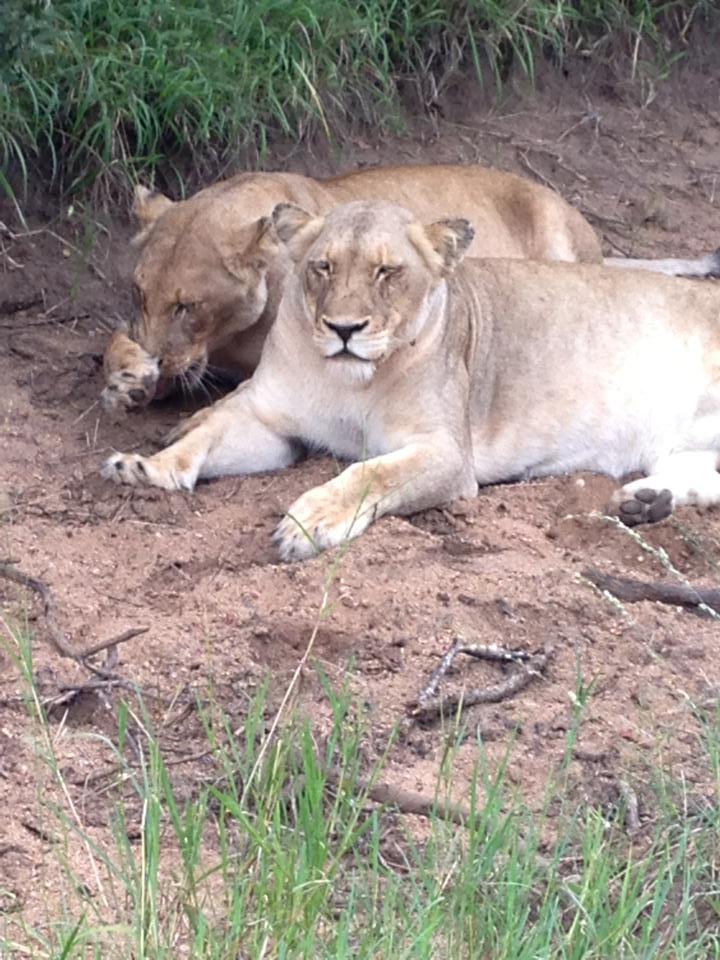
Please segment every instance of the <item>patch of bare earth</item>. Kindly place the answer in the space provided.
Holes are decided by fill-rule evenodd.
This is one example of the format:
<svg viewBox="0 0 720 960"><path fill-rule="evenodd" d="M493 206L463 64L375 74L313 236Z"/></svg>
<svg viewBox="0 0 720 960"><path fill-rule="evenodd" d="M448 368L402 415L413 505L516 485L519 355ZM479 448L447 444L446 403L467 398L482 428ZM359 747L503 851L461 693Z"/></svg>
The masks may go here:
<svg viewBox="0 0 720 960"><path fill-rule="evenodd" d="M250 697L269 673L275 704L313 634L332 556L292 565L279 563L271 543L272 527L300 492L334 475L334 462L317 458L278 474L205 483L192 495L119 489L98 478L99 464L111 450L151 449L178 417L178 405L160 405L115 425L100 412L101 358L109 327L129 313L127 225L111 222L109 234L88 218L51 218L28 206L26 231L4 203L0 288L0 554L53 589L60 626L77 649L132 627L147 626L147 633L120 646L113 671L142 689L181 791L190 795L209 774L203 731L194 704L212 694L241 725ZM643 602L619 609L582 578L584 568L651 580L668 578L661 564L626 532L594 515L610 497L612 481L585 475L487 488L477 499L407 519L383 519L349 549L330 588L333 609L320 624L312 658L338 688L347 681L365 708L371 731L367 759L384 750L389 732L419 692L458 631L471 642L554 652L544 673L507 701L471 708L456 765L455 799L463 800L478 754L477 733L493 765L514 741L508 774L531 806L542 803L548 778L562 758L580 679L592 687L570 773L579 802L600 803L617 797L616 780L627 776L640 796L642 816L651 816L649 784L658 765L685 781L690 793L710 799L713 788L693 704L712 704L720 691L719 624L672 607ZM333 171L376 162L475 161L527 174L554 186L591 218L605 238L607 253L677 256L702 253L718 244L720 114L708 108L718 83L689 75L642 111L607 92L582 95L550 87L502 112L455 116L409 139L349 144L336 168L314 156L293 157L293 169ZM48 774L33 754L33 736L11 647L3 643L0 652L0 870L8 910L20 906L39 919L58 881L50 851L60 839L46 834ZM67 691L51 712L57 757L83 827L94 841L107 841L109 802L101 775L114 761L103 741L75 733L115 736L118 689ZM713 585L717 577L720 516L685 508L642 535L691 582ZM0 600L7 622L27 621L34 638L34 668L41 696L52 698L93 678L86 670L53 649L38 601L19 585L0 579ZM438 724L412 724L390 754L385 779L432 794L444 745ZM508 667L457 660L444 689L492 684L506 678ZM314 669L300 677L300 702L322 731L330 710ZM92 892L97 890L90 862L79 853L76 868Z"/></svg>

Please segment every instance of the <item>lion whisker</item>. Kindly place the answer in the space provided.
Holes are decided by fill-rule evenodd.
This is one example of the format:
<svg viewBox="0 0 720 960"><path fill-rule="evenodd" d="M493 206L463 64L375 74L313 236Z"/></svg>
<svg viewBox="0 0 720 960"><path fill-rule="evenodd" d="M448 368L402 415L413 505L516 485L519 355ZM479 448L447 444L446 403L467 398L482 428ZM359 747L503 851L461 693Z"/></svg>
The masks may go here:
<svg viewBox="0 0 720 960"><path fill-rule="evenodd" d="M184 398L188 398L191 392L190 387L189 381L184 371L178 375L178 379L180 384L181 392Z"/></svg>
<svg viewBox="0 0 720 960"><path fill-rule="evenodd" d="M196 389L198 389L202 392L209 402L212 402L214 398L207 386L201 378L196 385Z"/></svg>
<svg viewBox="0 0 720 960"><path fill-rule="evenodd" d="M207 367L201 379L201 381L204 385L212 388L217 393L222 392L222 386L227 381L219 374Z"/></svg>

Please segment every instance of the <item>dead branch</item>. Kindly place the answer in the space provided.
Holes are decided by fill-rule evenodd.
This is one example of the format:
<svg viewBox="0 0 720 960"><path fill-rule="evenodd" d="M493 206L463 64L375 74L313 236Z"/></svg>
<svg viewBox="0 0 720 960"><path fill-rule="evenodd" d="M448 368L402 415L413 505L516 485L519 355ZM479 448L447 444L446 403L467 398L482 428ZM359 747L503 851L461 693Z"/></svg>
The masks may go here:
<svg viewBox="0 0 720 960"><path fill-rule="evenodd" d="M37 838L49 844L56 844L60 843L60 839L51 833L45 830L42 826L35 823L29 819L21 819L20 822L23 827L30 833Z"/></svg>
<svg viewBox="0 0 720 960"><path fill-rule="evenodd" d="M483 703L495 703L506 699L518 692L543 671L549 659L550 650L533 655L526 651L510 650L493 645L466 645L460 639L455 641L432 673L428 682L415 701L408 705L411 718L415 720L427 720L440 714ZM498 662L521 663L522 667L511 674L504 682L492 686L465 691L444 698L435 696L440 683L459 653L475 658Z"/></svg>
<svg viewBox="0 0 720 960"><path fill-rule="evenodd" d="M485 703L496 703L510 698L523 689L535 678L541 675L548 661L548 654L542 653L531 658L502 683L488 687L469 690L427 703L420 709L416 708L412 717L417 720L427 720L442 714L452 713L457 710Z"/></svg>
<svg viewBox="0 0 720 960"><path fill-rule="evenodd" d="M518 149L518 155L520 164L537 179L556 193L560 192L555 184L536 167L531 162L527 153L520 149Z"/></svg>
<svg viewBox="0 0 720 960"><path fill-rule="evenodd" d="M517 663L530 660L532 656L529 652L521 650L509 650L493 645L467 645L463 644L458 647L457 652L478 659L493 661Z"/></svg>
<svg viewBox="0 0 720 960"><path fill-rule="evenodd" d="M632 836L640 829L639 808L637 796L627 781L620 779L617 782L618 791L625 805L625 825L627 833Z"/></svg>
<svg viewBox="0 0 720 960"><path fill-rule="evenodd" d="M12 321L5 323L0 323L0 329L6 329L15 331L26 330L30 328L36 327L66 324L89 318L90 314L86 312L62 316L50 316L48 315L40 316L30 320L24 319L21 324Z"/></svg>
<svg viewBox="0 0 720 960"><path fill-rule="evenodd" d="M403 788L384 782L371 784L361 779L356 786L365 791L370 799L380 804L396 806L401 812L429 818L435 815L450 822L463 826L470 822L472 815L469 808L425 796L414 791Z"/></svg>
<svg viewBox="0 0 720 960"><path fill-rule="evenodd" d="M435 694L441 680L445 675L459 651L459 643L456 641L445 654L438 665L432 673L427 684L423 689L418 696L414 706L418 709L422 709L425 705Z"/></svg>
<svg viewBox="0 0 720 960"><path fill-rule="evenodd" d="M48 637L52 646L60 656L74 660L93 672L97 673L105 680L111 679L108 674L86 662L87 658L104 650L110 650L120 644L149 631L148 627L133 628L107 640L99 642L81 651L75 651L69 644L56 619L56 611L54 599L49 587L42 580L29 576L16 568L12 562L0 561L0 576L32 591L40 597L43 605L43 613L47 626Z"/></svg>
<svg viewBox="0 0 720 960"><path fill-rule="evenodd" d="M77 659L75 652L68 646L64 636L56 622L54 602L50 591L44 582L29 576L14 568L11 564L0 562L0 576L21 585L34 592L41 598L43 605L43 612L47 623L49 639L56 652L62 656L73 659Z"/></svg>
<svg viewBox="0 0 720 960"><path fill-rule="evenodd" d="M563 131L556 140L556 143L559 144L575 130L589 122L593 123L597 137L601 121L601 116L596 110L590 110L582 115L579 120Z"/></svg>
<svg viewBox="0 0 720 960"><path fill-rule="evenodd" d="M634 602L649 600L675 606L681 606L702 613L700 608L705 607L720 613L720 589L700 587L663 581L655 583L628 578L621 578L606 574L594 568L589 568L582 571L582 575L600 590L606 591L621 601Z"/></svg>
<svg viewBox="0 0 720 960"><path fill-rule="evenodd" d="M621 246L609 236L605 233L603 239L615 250L615 252L626 258L630 258L631 254L628 248Z"/></svg>
<svg viewBox="0 0 720 960"><path fill-rule="evenodd" d="M372 783L370 779L360 778L352 783L359 790L365 792L369 799L377 803L395 807L402 813L429 818L436 817L462 827L467 827L480 817L481 810L472 811L469 807L426 796L415 791L384 782ZM326 777L326 783L336 788L340 785L341 779L337 774L329 773ZM539 853L535 853L535 859L539 867L549 867L550 861L543 857ZM521 849L527 849L525 841L520 838L519 842Z"/></svg>
<svg viewBox="0 0 720 960"><path fill-rule="evenodd" d="M74 702L85 693L95 694L106 704L110 703L103 695L107 691L117 687L134 690L132 684L120 677L108 676L87 683L70 685L64 684L58 687L58 693L43 698L41 702L43 708L47 710L53 710ZM82 665L89 667L88 663Z"/></svg>
<svg viewBox="0 0 720 960"><path fill-rule="evenodd" d="M78 655L83 659L98 653L104 650L111 650L115 648L119 645L146 633L149 631L149 627L138 627L136 628L131 628L115 636L91 646L87 648Z"/></svg>
<svg viewBox="0 0 720 960"><path fill-rule="evenodd" d="M214 751L214 748L209 748L200 752L171 759L165 759L164 762L165 767L171 767L193 762L199 761L213 755Z"/></svg>
<svg viewBox="0 0 720 960"><path fill-rule="evenodd" d="M578 760L590 763L601 763L608 759L608 750L592 750L577 746L573 749L573 757Z"/></svg>
<svg viewBox="0 0 720 960"><path fill-rule="evenodd" d="M472 820L472 813L469 808L426 796L414 791L385 782L374 783L366 777L353 781L353 790L365 792L368 798L377 803L397 807L401 812L428 818L435 816L461 826L467 825ZM325 781L336 789L341 785L341 779L337 774L329 773Z"/></svg>
<svg viewBox="0 0 720 960"><path fill-rule="evenodd" d="M477 659L505 662L516 662L530 659L531 655L524 651L512 651L493 645L466 645L459 637L443 657L431 675L427 684L421 692L413 706L417 709L422 710L430 699L434 696L441 680L448 671L454 660L461 653Z"/></svg>

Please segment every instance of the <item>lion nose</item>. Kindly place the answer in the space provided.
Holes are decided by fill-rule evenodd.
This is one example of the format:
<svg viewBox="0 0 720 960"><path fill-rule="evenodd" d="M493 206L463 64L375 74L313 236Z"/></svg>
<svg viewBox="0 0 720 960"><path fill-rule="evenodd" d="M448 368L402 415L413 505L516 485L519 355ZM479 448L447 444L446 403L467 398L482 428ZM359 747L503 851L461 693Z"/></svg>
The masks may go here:
<svg viewBox="0 0 720 960"><path fill-rule="evenodd" d="M367 327L369 321L347 324L333 323L325 319L325 325L331 330L335 332L345 345L355 333L360 331Z"/></svg>

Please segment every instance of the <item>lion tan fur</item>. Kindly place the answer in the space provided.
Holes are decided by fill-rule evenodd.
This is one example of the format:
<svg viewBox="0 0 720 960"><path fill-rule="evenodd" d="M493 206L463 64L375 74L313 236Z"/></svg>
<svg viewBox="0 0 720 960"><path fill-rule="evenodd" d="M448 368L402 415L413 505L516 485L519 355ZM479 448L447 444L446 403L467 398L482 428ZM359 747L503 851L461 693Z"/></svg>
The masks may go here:
<svg viewBox="0 0 720 960"><path fill-rule="evenodd" d="M284 173L246 173L204 189L186 201L174 202L139 185L136 189L134 210L141 228L134 241L140 252L133 280L137 316L130 332L119 332L109 343L106 367L126 375L109 381L102 397L106 408L121 411L150 402L157 388L146 380L146 361L157 361L159 384L183 374L192 386L200 379L208 363L240 378L248 375L257 365L262 344L275 315L289 264L286 252L267 231L268 217L277 203L288 202L322 215L338 204L358 199L394 200L410 208L420 221L455 216L468 216L477 226L472 256L601 261L600 243L585 218L551 190L517 176L472 165L408 166L375 168L325 180ZM130 340L141 346L147 356L125 350Z"/></svg>
<svg viewBox="0 0 720 960"><path fill-rule="evenodd" d="M444 220L422 227L408 210L382 202L352 202L322 217L281 203L272 218L295 264L252 380L200 416L174 444L151 457L118 454L106 462L103 474L117 482L154 484L168 489L192 489L198 478L281 468L298 458L298 442L355 461L335 479L302 495L291 507L275 534L283 558L301 558L357 535L384 513L408 513L476 493L480 484L589 469L620 478L637 471L645 476L620 487L613 507L627 524L663 519L676 504L719 502L720 398L720 290L716 285L654 276L640 271L611 272L598 265L536 263L517 260L462 260L473 238L467 220Z"/></svg>

